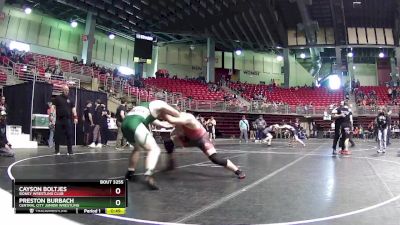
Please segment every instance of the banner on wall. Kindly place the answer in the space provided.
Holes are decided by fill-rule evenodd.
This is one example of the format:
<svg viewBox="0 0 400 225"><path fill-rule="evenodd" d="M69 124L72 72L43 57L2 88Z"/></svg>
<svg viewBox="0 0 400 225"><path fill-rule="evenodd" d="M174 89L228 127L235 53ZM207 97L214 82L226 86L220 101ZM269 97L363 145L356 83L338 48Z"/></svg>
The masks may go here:
<svg viewBox="0 0 400 225"><path fill-rule="evenodd" d="M258 71L253 71L245 70L244 69L243 74L251 76L259 76L260 74L260 72Z"/></svg>
<svg viewBox="0 0 400 225"><path fill-rule="evenodd" d="M204 69L203 68L199 66L192 66L192 70L200 71Z"/></svg>

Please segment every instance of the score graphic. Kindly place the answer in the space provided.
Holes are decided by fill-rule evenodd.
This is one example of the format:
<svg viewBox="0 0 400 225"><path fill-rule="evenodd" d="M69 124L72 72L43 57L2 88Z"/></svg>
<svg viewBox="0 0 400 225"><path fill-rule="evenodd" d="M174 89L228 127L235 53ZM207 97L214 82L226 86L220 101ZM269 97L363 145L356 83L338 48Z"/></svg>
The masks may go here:
<svg viewBox="0 0 400 225"><path fill-rule="evenodd" d="M127 185L126 180L38 180L15 180L13 183L13 205L16 213L60 213L93 214L99 214L103 213L110 214L125 214L125 209L127 206Z"/></svg>

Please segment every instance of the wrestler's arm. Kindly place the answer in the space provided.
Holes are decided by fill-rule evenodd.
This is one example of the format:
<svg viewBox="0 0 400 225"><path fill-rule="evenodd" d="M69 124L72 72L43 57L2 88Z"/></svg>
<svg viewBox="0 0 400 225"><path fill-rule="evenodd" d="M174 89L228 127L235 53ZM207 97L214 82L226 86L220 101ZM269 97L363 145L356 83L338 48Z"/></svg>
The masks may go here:
<svg viewBox="0 0 400 225"><path fill-rule="evenodd" d="M172 124L177 125L184 125L188 124L190 120L189 121L189 117L185 116L183 116L182 114L178 117L171 116L169 115L165 115L165 120Z"/></svg>
<svg viewBox="0 0 400 225"><path fill-rule="evenodd" d="M165 121L156 120L152 122L152 124L158 127L169 129L169 128L173 128L173 125Z"/></svg>

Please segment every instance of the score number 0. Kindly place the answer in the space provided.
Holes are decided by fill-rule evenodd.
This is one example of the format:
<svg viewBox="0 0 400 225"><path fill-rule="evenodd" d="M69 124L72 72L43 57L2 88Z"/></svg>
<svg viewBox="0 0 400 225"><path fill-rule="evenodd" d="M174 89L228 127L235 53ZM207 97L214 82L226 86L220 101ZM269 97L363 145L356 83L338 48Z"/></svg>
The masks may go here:
<svg viewBox="0 0 400 225"><path fill-rule="evenodd" d="M120 188L116 188L115 191L115 192L118 196L121 192L121 189ZM116 206L120 206L121 202L120 200L116 200L115 203Z"/></svg>

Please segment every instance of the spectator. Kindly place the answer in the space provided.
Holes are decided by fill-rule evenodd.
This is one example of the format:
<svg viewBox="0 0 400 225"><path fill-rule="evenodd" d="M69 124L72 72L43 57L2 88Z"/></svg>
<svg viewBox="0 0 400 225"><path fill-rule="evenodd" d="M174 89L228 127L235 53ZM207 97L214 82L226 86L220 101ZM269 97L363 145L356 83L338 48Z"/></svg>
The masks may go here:
<svg viewBox="0 0 400 225"><path fill-rule="evenodd" d="M55 108L52 102L48 102L48 105L47 114L49 117L49 135L48 144L49 148L52 148L54 145L54 136L56 120Z"/></svg>
<svg viewBox="0 0 400 225"><path fill-rule="evenodd" d="M13 157L14 155L11 144L8 142L6 132L6 113L5 111L1 111L0 114L0 157Z"/></svg>
<svg viewBox="0 0 400 225"><path fill-rule="evenodd" d="M210 141L214 139L214 141L216 137L215 135L216 121L212 115L209 120L206 122L207 126L207 129L210 137Z"/></svg>
<svg viewBox="0 0 400 225"><path fill-rule="evenodd" d="M205 129L206 127L206 122L204 118L205 117L202 117L199 113L196 117L197 120L202 124Z"/></svg>
<svg viewBox="0 0 400 225"><path fill-rule="evenodd" d="M84 109L83 116L83 121L84 139L84 144L85 146L89 145L89 144L91 140L91 136L93 132L92 129L94 126L92 111L92 103L91 101L87 101L86 104L86 108Z"/></svg>
<svg viewBox="0 0 400 225"><path fill-rule="evenodd" d="M377 152L380 153L384 153L386 152L387 140L387 132L389 128L390 122L389 120L386 112L385 109L380 109L379 112L378 116L376 117L375 122L377 126L378 133L379 149Z"/></svg>
<svg viewBox="0 0 400 225"><path fill-rule="evenodd" d="M256 138L256 134L257 126L255 121L253 121L250 128L250 140L255 140Z"/></svg>
<svg viewBox="0 0 400 225"><path fill-rule="evenodd" d="M240 143L242 142L242 138L244 138L246 143L248 143L248 137L249 127L250 129L249 123L244 114L242 117L242 118L239 123L240 135Z"/></svg>
<svg viewBox="0 0 400 225"><path fill-rule="evenodd" d="M101 142L102 146L107 146L107 143L109 138L109 134L108 121L110 117L109 111L108 111L106 106L104 105L106 104L101 104L101 120L100 124Z"/></svg>
<svg viewBox="0 0 400 225"><path fill-rule="evenodd" d="M60 156L60 144L62 136L65 136L67 140L68 155L73 155L72 146L72 119L75 124L79 121L77 116L74 102L69 98L69 88L66 84L63 88L63 93L55 98L56 117L55 132L55 154Z"/></svg>
<svg viewBox="0 0 400 225"><path fill-rule="evenodd" d="M122 150L122 146L123 148L126 144L126 141L123 136L121 128L122 121L124 120L127 111L126 104L126 100L127 99L123 98L121 100L121 105L117 108L116 115L118 131L117 135L116 144L116 150Z"/></svg>
<svg viewBox="0 0 400 225"><path fill-rule="evenodd" d="M92 143L88 146L92 148L98 147L96 148L101 148L102 146L101 137L102 139L100 129L102 113L101 101L98 98L95 103L95 107L93 113L93 121L94 125L93 130L93 138Z"/></svg>
<svg viewBox="0 0 400 225"><path fill-rule="evenodd" d="M258 143L260 143L263 138L263 131L266 127L266 125L267 125L265 120L264 120L262 115L260 115L258 119L254 122L256 122L257 129L256 134L256 138L255 142Z"/></svg>
<svg viewBox="0 0 400 225"><path fill-rule="evenodd" d="M5 96L2 96L0 102L0 111L4 111L7 115L7 107L6 100Z"/></svg>
<svg viewBox="0 0 400 225"><path fill-rule="evenodd" d="M393 100L392 92L393 92L392 88L390 86L388 89L388 95L389 99ZM371 97L372 97L372 96L371 95Z"/></svg>

